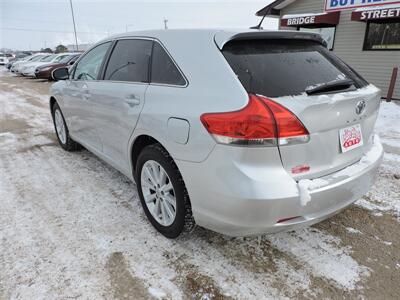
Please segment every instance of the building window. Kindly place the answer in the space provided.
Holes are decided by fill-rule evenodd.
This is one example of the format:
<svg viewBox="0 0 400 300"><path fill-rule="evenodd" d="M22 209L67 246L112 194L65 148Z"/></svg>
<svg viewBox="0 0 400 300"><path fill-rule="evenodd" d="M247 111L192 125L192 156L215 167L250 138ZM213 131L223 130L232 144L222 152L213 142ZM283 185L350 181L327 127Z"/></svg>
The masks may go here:
<svg viewBox="0 0 400 300"><path fill-rule="evenodd" d="M367 24L366 33L363 48L363 50L400 50L400 21L394 22L375 22L369 21Z"/></svg>
<svg viewBox="0 0 400 300"><path fill-rule="evenodd" d="M327 42L327 47L329 50L333 50L334 44L335 35L335 31L336 27L332 26L334 27L327 27L313 28L299 27L298 30L301 31L306 31L310 32L317 33L321 34L322 38Z"/></svg>

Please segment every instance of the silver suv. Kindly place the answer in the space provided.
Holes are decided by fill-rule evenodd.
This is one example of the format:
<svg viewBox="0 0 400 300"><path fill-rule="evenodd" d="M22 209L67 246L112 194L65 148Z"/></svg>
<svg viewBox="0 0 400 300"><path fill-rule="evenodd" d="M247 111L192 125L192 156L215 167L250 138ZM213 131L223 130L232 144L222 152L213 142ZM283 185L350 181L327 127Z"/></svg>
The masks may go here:
<svg viewBox="0 0 400 300"><path fill-rule="evenodd" d="M136 182L143 209L153 226L166 237L174 238L185 231L190 231L196 224L227 235L238 236L277 232L314 224L338 212L364 195L372 184L383 154L382 146L373 131L380 103L380 90L369 84L351 68L329 51L320 36L312 33L280 31L163 30L127 33L103 40L82 55L71 69L61 68L53 72L54 79L61 80L51 87L50 107L60 145L67 151L77 150L83 146Z"/></svg>

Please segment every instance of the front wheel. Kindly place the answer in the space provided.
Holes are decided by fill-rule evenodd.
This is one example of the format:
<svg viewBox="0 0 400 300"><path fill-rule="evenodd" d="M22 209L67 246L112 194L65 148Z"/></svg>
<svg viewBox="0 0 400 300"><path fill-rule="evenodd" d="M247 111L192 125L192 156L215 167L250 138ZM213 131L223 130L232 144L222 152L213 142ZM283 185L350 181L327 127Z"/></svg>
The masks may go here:
<svg viewBox="0 0 400 300"><path fill-rule="evenodd" d="M54 104L52 108L52 113L53 121L57 137L58 140L60 145L64 150L69 151L76 151L81 149L82 148L80 144L74 141L70 138L68 128L65 122L63 115L59 106L56 102Z"/></svg>
<svg viewBox="0 0 400 300"><path fill-rule="evenodd" d="M136 169L136 181L140 199L144 210L148 219L157 230L165 236L169 238L177 238L181 233L190 231L194 228L195 224L192 214L190 200L182 177L174 161L165 149L160 144L155 144L145 147L139 156Z"/></svg>

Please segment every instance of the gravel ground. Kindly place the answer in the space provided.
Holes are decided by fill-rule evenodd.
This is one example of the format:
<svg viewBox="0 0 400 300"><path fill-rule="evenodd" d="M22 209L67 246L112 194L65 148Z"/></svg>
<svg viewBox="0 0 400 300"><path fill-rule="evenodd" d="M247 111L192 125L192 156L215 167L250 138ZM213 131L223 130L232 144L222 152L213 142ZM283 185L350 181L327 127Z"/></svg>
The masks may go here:
<svg viewBox="0 0 400 300"><path fill-rule="evenodd" d="M48 109L48 82L18 77L0 69L0 299L256 299L285 298L331 298L400 299L400 106L394 103L382 103L376 130L384 144L386 154L375 185L367 195L338 215L313 227L293 232L252 238L229 238L198 227L190 237L174 240L163 239L148 223L140 206L135 184L85 150L74 153L65 152L57 144Z"/></svg>

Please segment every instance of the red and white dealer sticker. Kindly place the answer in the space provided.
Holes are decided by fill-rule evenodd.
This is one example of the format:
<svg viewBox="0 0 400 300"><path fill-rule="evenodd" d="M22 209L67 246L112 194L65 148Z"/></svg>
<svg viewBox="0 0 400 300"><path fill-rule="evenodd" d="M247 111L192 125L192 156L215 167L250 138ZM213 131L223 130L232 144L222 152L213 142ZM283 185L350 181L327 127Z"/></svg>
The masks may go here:
<svg viewBox="0 0 400 300"><path fill-rule="evenodd" d="M363 140L361 128L360 124L357 124L352 126L344 128L339 130L340 141L341 147L342 152L344 153L351 150L361 146L363 145Z"/></svg>

